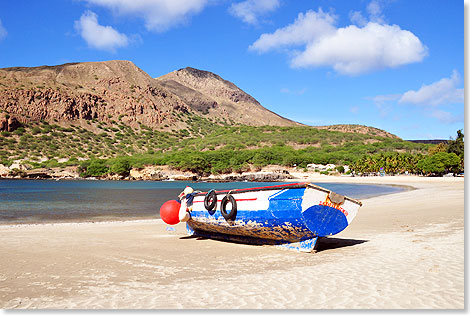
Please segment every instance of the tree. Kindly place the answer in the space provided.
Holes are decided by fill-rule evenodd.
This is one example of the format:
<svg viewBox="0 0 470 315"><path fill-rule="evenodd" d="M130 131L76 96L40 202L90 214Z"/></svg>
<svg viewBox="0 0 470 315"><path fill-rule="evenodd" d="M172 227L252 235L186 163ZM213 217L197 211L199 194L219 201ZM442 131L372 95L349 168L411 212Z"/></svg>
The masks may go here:
<svg viewBox="0 0 470 315"><path fill-rule="evenodd" d="M461 169L463 172L464 166L464 135L462 132L462 130L458 130L457 133L457 138L454 140L451 139L448 143L447 150L448 153L454 153L458 156L460 157L461 163Z"/></svg>
<svg viewBox="0 0 470 315"><path fill-rule="evenodd" d="M93 159L91 160L87 160L82 162L79 169L80 171L80 176L84 177L95 176L101 176L107 173L109 169L106 165L106 160L97 159Z"/></svg>
<svg viewBox="0 0 470 315"><path fill-rule="evenodd" d="M423 159L418 162L417 167L425 173L438 175L442 175L449 172L457 172L459 168L460 162L460 158L454 153L439 152L433 155L427 157Z"/></svg>
<svg viewBox="0 0 470 315"><path fill-rule="evenodd" d="M448 146L446 143L442 142L435 145L430 146L428 150L429 155L432 155L439 152L448 152Z"/></svg>
<svg viewBox="0 0 470 315"><path fill-rule="evenodd" d="M125 157L121 158L119 158L114 161L110 166L110 172L116 174L120 175L125 176L129 175L131 167L131 165L129 159Z"/></svg>

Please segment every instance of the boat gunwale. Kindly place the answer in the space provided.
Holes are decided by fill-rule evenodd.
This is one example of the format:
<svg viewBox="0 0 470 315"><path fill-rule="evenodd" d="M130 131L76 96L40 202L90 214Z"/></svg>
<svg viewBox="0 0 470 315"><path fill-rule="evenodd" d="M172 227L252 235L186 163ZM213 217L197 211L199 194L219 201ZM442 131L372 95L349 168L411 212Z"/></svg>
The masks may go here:
<svg viewBox="0 0 470 315"><path fill-rule="evenodd" d="M331 193L332 191L328 189L316 185L308 182L302 182L298 183L293 183L277 185L260 187L244 188L228 190L213 190L217 195L228 194L235 194L249 192L264 191L284 189L312 188L327 193ZM345 196L344 197L345 199L362 206L362 202L358 200ZM194 196L204 196L209 192L200 192Z"/></svg>

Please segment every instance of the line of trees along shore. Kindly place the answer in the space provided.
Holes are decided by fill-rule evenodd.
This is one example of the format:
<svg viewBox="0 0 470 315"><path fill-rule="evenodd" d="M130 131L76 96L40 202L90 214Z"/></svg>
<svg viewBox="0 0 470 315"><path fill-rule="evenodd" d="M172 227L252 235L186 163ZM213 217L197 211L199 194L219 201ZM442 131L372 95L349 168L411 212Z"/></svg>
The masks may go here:
<svg viewBox="0 0 470 315"><path fill-rule="evenodd" d="M383 172L387 174L400 174L405 173L441 176L448 173L460 173L464 171L464 135L460 129L455 140L449 140L447 144L441 143L430 147L427 155L419 154L400 153L396 152L390 153L383 153L363 156L351 165L351 169L357 173L376 173Z"/></svg>
<svg viewBox="0 0 470 315"><path fill-rule="evenodd" d="M334 163L341 159L341 161L349 161L350 170L361 175L372 173L401 174L406 173L410 174L431 175L439 176L448 173L462 173L464 168L464 135L459 129L457 139L448 141L448 143L429 146L427 154L417 153L384 152L373 154L364 154L354 160L354 155L338 152L316 152L306 149L296 150L289 146L275 145L252 150L240 150L222 149L210 151L181 150L164 154L147 154L114 158L106 160L100 159L91 159L80 163L80 169L82 176L99 176L109 173L114 174L127 175L132 167L142 167L146 165L169 165L175 169L183 171L188 171L202 175L217 174L233 172L242 172L263 167L268 165L295 166L304 168L311 163L321 164Z"/></svg>

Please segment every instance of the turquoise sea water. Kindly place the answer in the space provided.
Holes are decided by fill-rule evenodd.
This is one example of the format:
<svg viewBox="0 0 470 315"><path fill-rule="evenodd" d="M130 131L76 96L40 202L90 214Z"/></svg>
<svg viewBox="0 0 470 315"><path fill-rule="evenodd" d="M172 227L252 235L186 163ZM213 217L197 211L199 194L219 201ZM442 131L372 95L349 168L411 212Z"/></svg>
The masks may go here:
<svg viewBox="0 0 470 315"><path fill-rule="evenodd" d="M196 190L207 191L211 189L219 190L278 185L282 183L256 182L240 182L218 183L179 181L102 181L80 180L0 180L0 224L92 221L146 219L159 218L159 208L166 201L170 199L176 199L178 194L187 186L191 186ZM363 199L385 194L400 192L403 188L393 186L327 183L313 183L328 189L355 199Z"/></svg>

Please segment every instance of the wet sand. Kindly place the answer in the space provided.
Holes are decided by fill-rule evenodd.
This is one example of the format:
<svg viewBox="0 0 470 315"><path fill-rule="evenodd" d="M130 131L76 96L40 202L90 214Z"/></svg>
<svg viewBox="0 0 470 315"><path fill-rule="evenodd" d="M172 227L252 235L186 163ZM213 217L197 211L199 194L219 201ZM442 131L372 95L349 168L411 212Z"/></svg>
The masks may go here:
<svg viewBox="0 0 470 315"><path fill-rule="evenodd" d="M365 178L327 177L323 176L303 178L304 174L298 173L299 179L317 182L376 183L412 186L412 190L363 200L363 206L353 223L341 233L320 241L317 253L311 254L292 252L266 246L255 246L186 237L185 225L180 223L171 232L161 220L117 222L48 224L0 226L0 307L4 309L19 308L47 308L194 309L206 308L227 309L464 309L464 178L373 177Z"/></svg>

